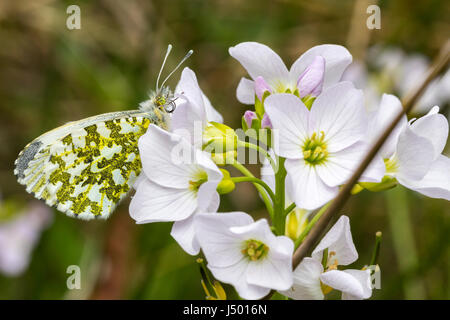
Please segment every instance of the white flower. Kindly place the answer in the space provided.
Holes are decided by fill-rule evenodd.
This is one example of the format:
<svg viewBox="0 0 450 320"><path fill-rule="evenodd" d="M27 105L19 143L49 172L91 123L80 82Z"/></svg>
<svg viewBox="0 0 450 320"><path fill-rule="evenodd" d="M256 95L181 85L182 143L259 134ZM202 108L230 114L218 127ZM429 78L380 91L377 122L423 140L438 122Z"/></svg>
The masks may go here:
<svg viewBox="0 0 450 320"><path fill-rule="evenodd" d="M385 159L386 169L386 174L397 179L399 183L408 188L433 198L442 198L450 201L450 159L441 154L446 144L449 128L447 119L439 113L439 108L435 105L428 114L418 119L408 122L405 115L379 153ZM384 95L379 109L375 115L371 128L372 132L379 135L402 109L400 101L394 96Z"/></svg>
<svg viewBox="0 0 450 320"><path fill-rule="evenodd" d="M301 300L319 300L324 299L324 295L334 289L338 290L342 292L342 299L368 299L372 293L369 270L358 270L352 269L342 270L338 270L338 266L343 266L348 265L357 260L358 254L355 248L352 238L348 216L341 216L335 224L320 242L313 252L311 258L304 258L294 271L294 285L288 290L280 292L291 298ZM322 262L324 262L325 270Z"/></svg>
<svg viewBox="0 0 450 320"><path fill-rule="evenodd" d="M39 239L42 231L51 223L52 217L50 208L37 200L31 203L26 211L19 213L12 219L0 224L0 271L8 276L17 276L24 272L28 266L31 258L31 254Z"/></svg>
<svg viewBox="0 0 450 320"><path fill-rule="evenodd" d="M262 92L267 91L274 93L285 93L288 89L292 94L298 89L301 98L307 95L316 97L320 92L323 86L324 89L333 84L337 83L340 79L344 70L352 62L352 57L348 51L344 47L337 45L324 45L316 46L308 50L295 61L290 70L288 70L280 57L270 48L262 44L254 42L243 42L229 49L230 55L239 61L254 81L244 78L241 79L237 89L237 98L241 103L250 104L254 104L255 100L255 93L261 99Z"/></svg>
<svg viewBox="0 0 450 320"><path fill-rule="evenodd" d="M166 131L154 125L150 125L146 133L139 140L139 148L144 175L135 186L137 190L130 204L130 216L139 223L145 223L163 221L176 221L172 230L172 235L187 253L196 254L200 251L194 235L192 224L192 216L198 212L213 212L217 210L219 203L219 196L216 190L218 184L222 178L222 173L212 161L209 155L194 147L186 140L177 135Z"/></svg>
<svg viewBox="0 0 450 320"><path fill-rule="evenodd" d="M286 290L292 285L292 264L293 242L285 236L276 236L272 233L266 219L262 219L255 222L250 216L242 212L232 212L228 213L208 214L198 214L195 218L195 226L198 240L208 262L208 266L215 278L223 282L232 284L243 299L260 299L269 293L271 289Z"/></svg>
<svg viewBox="0 0 450 320"><path fill-rule="evenodd" d="M175 92L178 98L176 101L177 106L171 117L171 123L170 130L186 137L196 146L201 146L202 131L210 120L211 121L222 123L224 118L214 109L209 100L204 94L199 86L195 73L190 69L186 67L183 71L180 80L177 85Z"/></svg>
<svg viewBox="0 0 450 320"><path fill-rule="evenodd" d="M339 186L345 183L359 164L367 150L366 136L368 123L365 109L363 105L363 98L361 90L356 90L350 82L342 82L325 90L314 102L310 112L300 99L290 94L275 94L268 97L265 101L265 108L274 128L279 135L278 142L274 147L274 151L280 156L286 158L285 165L287 172L287 191L298 207L310 210L316 209L330 200L338 193ZM376 158L360 179L360 181L379 182L383 176L385 169L381 158Z"/></svg>

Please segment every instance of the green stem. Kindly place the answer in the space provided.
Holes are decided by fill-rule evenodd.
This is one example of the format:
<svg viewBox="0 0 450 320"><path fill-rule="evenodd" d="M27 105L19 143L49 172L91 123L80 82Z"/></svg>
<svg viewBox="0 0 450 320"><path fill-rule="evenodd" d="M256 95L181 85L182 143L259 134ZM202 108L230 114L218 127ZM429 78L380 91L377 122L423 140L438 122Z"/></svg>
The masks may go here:
<svg viewBox="0 0 450 320"><path fill-rule="evenodd" d="M376 265L377 263L380 250L381 242L382 238L382 234L379 230L376 234L375 245L371 260L370 265Z"/></svg>
<svg viewBox="0 0 450 320"><path fill-rule="evenodd" d="M255 150L263 154L267 158L271 165L275 173L276 171L277 173L277 166L275 162L268 152L263 148L262 148L259 146L248 142L242 141L238 141L238 146L240 146L251 149Z"/></svg>
<svg viewBox="0 0 450 320"><path fill-rule="evenodd" d="M285 185L286 171L284 167L285 158L279 157L278 164L278 171L275 171L275 188L276 200L274 203L274 217L273 222L278 235L284 234L285 228Z"/></svg>
<svg viewBox="0 0 450 320"><path fill-rule="evenodd" d="M236 183L243 182L253 182L254 184L258 184L262 186L266 191L269 195L273 202L275 199L275 195L269 186L263 181L255 177L251 177L245 176L243 177L232 177L231 180Z"/></svg>
<svg viewBox="0 0 450 320"><path fill-rule="evenodd" d="M265 204L271 219L273 219L274 211L271 200L266 192L266 190L260 185L256 183L254 183L255 188L257 189L261 196ZM244 166L240 163L236 162L232 164L232 165L243 174L248 177L250 177L255 178L253 174Z"/></svg>
<svg viewBox="0 0 450 320"><path fill-rule="evenodd" d="M298 247L308 234L309 232L320 218L322 215L326 210L331 203L331 201L329 202L323 206L311 220L302 232L295 242L295 249L298 248Z"/></svg>
<svg viewBox="0 0 450 320"><path fill-rule="evenodd" d="M296 208L296 204L295 203L291 203L285 210L284 214L285 216L290 213L290 212Z"/></svg>

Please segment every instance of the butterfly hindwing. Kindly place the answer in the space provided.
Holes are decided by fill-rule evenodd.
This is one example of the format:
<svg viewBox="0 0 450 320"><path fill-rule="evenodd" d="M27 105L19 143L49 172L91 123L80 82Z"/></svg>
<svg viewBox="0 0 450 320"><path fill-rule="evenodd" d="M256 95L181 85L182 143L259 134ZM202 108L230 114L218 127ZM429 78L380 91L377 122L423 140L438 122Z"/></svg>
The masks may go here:
<svg viewBox="0 0 450 320"><path fill-rule="evenodd" d="M150 123L161 125L157 120L140 111L125 111L100 115L75 122L71 122L44 134L33 141L21 152L16 162L15 173L18 177L18 181L26 186L27 191L33 194L36 198L45 200L48 205L54 206L60 211L72 216L84 219L107 218L117 205L126 195L133 185L141 170L141 166L138 148L138 140L146 131Z"/></svg>

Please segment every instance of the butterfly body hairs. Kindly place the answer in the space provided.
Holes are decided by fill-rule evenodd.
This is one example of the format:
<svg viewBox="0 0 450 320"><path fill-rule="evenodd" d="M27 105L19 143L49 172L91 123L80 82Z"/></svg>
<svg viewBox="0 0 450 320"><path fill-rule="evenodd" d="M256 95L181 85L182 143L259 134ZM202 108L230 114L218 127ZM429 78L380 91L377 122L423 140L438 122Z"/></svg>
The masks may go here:
<svg viewBox="0 0 450 320"><path fill-rule="evenodd" d="M174 111L176 98L170 88L163 86L167 80L192 53L191 49L173 71L166 78L159 87L159 79L172 46L169 44L157 81L155 91L149 94L149 99L141 103L138 110L115 112L98 115L77 121L71 122L45 133L32 141L21 151L15 163L14 171L19 183L26 186L26 191L69 216L87 220L94 219L106 219L131 189L142 169L138 147L138 139L146 132L149 125L154 124L167 130L170 113Z"/></svg>

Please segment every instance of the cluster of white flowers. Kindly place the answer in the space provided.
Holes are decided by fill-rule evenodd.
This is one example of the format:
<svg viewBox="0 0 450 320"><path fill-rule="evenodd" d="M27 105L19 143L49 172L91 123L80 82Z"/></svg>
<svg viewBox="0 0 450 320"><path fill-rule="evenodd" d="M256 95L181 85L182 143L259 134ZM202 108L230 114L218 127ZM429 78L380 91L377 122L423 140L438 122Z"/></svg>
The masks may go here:
<svg viewBox="0 0 450 320"><path fill-rule="evenodd" d="M136 192L130 204L130 215L139 223L174 221L171 235L188 254L197 255L201 250L208 263L208 269L217 280L233 285L243 299L261 299L273 289L293 299L321 299L333 289L341 291L343 299L366 299L371 296L370 273L366 270L338 269L354 262L358 256L352 239L348 217L342 216L313 251L311 258L305 258L293 271L292 257L300 235L305 231L312 211L321 208L335 198L341 186L348 180L374 141L403 107L395 96L385 94L377 111L368 114L364 101L364 94L350 82L340 80L352 60L350 53L340 45L321 45L308 50L288 70L279 56L265 45L247 41L229 49L230 55L240 62L253 80L242 78L237 88L237 97L240 102L256 106L243 115L243 129L258 129L277 137L270 145L270 150L253 142L240 142L233 130L222 123L223 119L203 93L192 70L185 67L176 90L178 96L177 107L171 118L170 130L166 131L152 125L138 142L144 171L135 186ZM448 135L448 121L434 107L425 117L407 122L406 115L359 180L359 190L383 190L399 184L428 196L450 200L450 159L442 154ZM218 213L221 194L232 192L235 182L254 182L266 204L270 218L254 221L250 215L242 212ZM263 152L266 158L261 174L262 180L255 177L236 160L235 151L238 146L250 147ZM244 174L239 177L231 177L220 161L225 153L228 165L233 165ZM227 149L216 152L214 147L226 145Z"/></svg>

